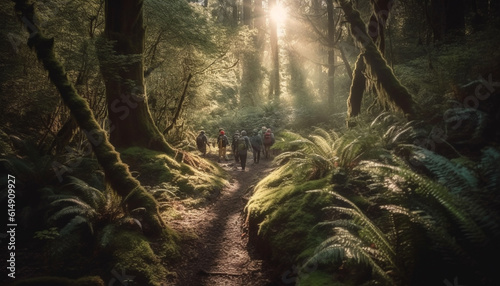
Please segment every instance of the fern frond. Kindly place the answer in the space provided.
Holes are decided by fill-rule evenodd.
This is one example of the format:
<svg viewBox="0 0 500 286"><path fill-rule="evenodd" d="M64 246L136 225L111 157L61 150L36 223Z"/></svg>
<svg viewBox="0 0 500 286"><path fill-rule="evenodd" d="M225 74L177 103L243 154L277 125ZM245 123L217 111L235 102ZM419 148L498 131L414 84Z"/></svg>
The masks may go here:
<svg viewBox="0 0 500 286"><path fill-rule="evenodd" d="M442 156L435 153L430 150L414 145L401 145L401 147L412 151L412 155L409 160L420 164L431 172L436 178L439 183L448 187L451 192L458 193L470 190L477 189L478 181L476 176L473 171L470 170L466 167L455 163Z"/></svg>
<svg viewBox="0 0 500 286"><path fill-rule="evenodd" d="M314 151L322 155L323 156L332 156L334 151L332 147L333 147L333 141L329 141L328 139L318 135L310 135L309 137L311 141L314 145Z"/></svg>
<svg viewBox="0 0 500 286"><path fill-rule="evenodd" d="M52 206L57 206L67 204L79 207L80 208L83 210L86 210L93 209L93 207L80 199L77 197L67 197L65 198L56 199L50 203Z"/></svg>
<svg viewBox="0 0 500 286"><path fill-rule="evenodd" d="M48 221L52 223L57 223L61 221L66 218L71 217L79 216L86 217L92 217L96 215L95 211L92 209L84 209L77 206L68 206L58 211L51 216L49 217Z"/></svg>
<svg viewBox="0 0 500 286"><path fill-rule="evenodd" d="M443 225L437 223L432 215L420 212L421 211L412 211L405 207L394 205L385 205L380 208L395 214L399 214L408 217L412 222L421 226L426 230L428 237L430 237L433 242L432 248L433 247L440 251L450 253L457 256L463 261L474 261L457 242L456 238L449 233Z"/></svg>
<svg viewBox="0 0 500 286"><path fill-rule="evenodd" d="M378 251L374 249L363 246L363 242L357 237L348 231L342 228L334 228L335 234L329 239L323 242L318 248L315 254L304 264L307 265L319 262L342 262L345 260L352 260L357 263L366 265L370 267L375 275L381 278L385 285L394 285L394 282L372 257L376 257Z"/></svg>
<svg viewBox="0 0 500 286"><path fill-rule="evenodd" d="M395 252L383 233L356 205L346 198L335 192L331 191L330 193L336 198L348 204L352 208L332 207L327 207L327 208L342 212L351 216L356 219L356 222L360 225L365 227L373 234L373 238L375 239L377 244L381 246L388 255L391 260L391 264L395 264L390 257L395 257Z"/></svg>
<svg viewBox="0 0 500 286"><path fill-rule="evenodd" d="M486 237L483 231L471 217L466 213L464 213L464 209L467 209L466 205L471 202L465 201L460 197L453 194L444 186L432 180L417 173L405 166L395 166L368 161L361 164L359 168L383 177L390 177L396 174L402 177L407 183L411 183L415 186L411 191L421 196L434 199L437 202L457 221L465 236L477 243L481 243L485 241Z"/></svg>
<svg viewBox="0 0 500 286"><path fill-rule="evenodd" d="M351 220L343 219L336 219L338 220L331 221L327 221L318 223L315 227L329 226L334 227L341 227L346 229L353 230L357 231L361 229L361 227L360 225L355 223Z"/></svg>
<svg viewBox="0 0 500 286"><path fill-rule="evenodd" d="M74 232L77 229L83 224L87 226L92 234L93 234L93 229L92 225L86 217L79 215L77 215L59 231L61 236L65 236L69 234Z"/></svg>
<svg viewBox="0 0 500 286"><path fill-rule="evenodd" d="M500 183L500 151L493 147L487 147L481 150L482 154L481 159L479 166L480 173L483 179L484 187L484 191L495 194L495 199L496 203L500 203L500 196L498 190Z"/></svg>
<svg viewBox="0 0 500 286"><path fill-rule="evenodd" d="M106 198L103 192L89 185L82 180L75 177L70 176L68 177L69 183L63 185L62 190L70 192L96 209L103 208L106 202Z"/></svg>

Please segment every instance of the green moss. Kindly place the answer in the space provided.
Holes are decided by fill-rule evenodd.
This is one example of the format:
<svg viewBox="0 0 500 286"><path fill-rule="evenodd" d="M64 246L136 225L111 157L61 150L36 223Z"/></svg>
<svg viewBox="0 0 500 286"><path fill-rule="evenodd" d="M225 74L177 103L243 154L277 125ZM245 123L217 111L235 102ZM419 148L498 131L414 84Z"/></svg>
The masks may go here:
<svg viewBox="0 0 500 286"><path fill-rule="evenodd" d="M287 174L283 167L272 173L258 184L254 194L247 205L248 219L250 224L259 225L258 235L270 244L272 251L272 258L284 263L293 263L302 258L306 258L327 235L325 231L320 228L312 228L323 219L324 213L323 209L331 202L331 197L324 193L315 192L311 193L307 191L320 189L327 185L330 178L326 177L318 180L309 181L299 184L293 180L283 181L281 185L275 186L279 177Z"/></svg>
<svg viewBox="0 0 500 286"><path fill-rule="evenodd" d="M178 162L164 153L138 147L133 147L122 151L121 153L124 161L130 165L130 169L138 174L137 179L144 185L157 186L163 183L168 182L179 189L178 195L184 198L190 197L193 198L201 198L202 203L205 199L211 196L227 184L227 182L224 178L224 171L211 163L207 161L203 161L204 165L204 169L197 169L189 165ZM204 160L200 158L197 160Z"/></svg>
<svg viewBox="0 0 500 286"><path fill-rule="evenodd" d="M178 257L178 248L177 244L179 240L178 235L171 230L164 231L160 240L160 245L157 249L153 250L150 245L149 241L139 233L130 231L122 231L117 233L109 244L106 250L112 257L113 267L116 271L125 271L129 276L133 276L134 285L161 285L161 283L169 273L162 264L162 259L173 259Z"/></svg>

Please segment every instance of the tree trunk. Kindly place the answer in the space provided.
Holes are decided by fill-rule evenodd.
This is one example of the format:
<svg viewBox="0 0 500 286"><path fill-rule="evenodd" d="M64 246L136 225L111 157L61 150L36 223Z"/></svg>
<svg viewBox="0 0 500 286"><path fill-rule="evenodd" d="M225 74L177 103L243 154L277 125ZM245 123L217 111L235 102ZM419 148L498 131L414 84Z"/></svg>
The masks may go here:
<svg viewBox="0 0 500 286"><path fill-rule="evenodd" d="M261 0L255 0L254 3L254 25L257 30L257 47L259 50L263 47L265 40L265 36L266 32L265 28L266 24L266 17L263 7L263 1Z"/></svg>
<svg viewBox="0 0 500 286"><path fill-rule="evenodd" d="M252 1L250 0L243 0L243 25L246 25L250 27L248 28L253 28L252 21Z"/></svg>
<svg viewBox="0 0 500 286"><path fill-rule="evenodd" d="M360 54L357 59L354 72L352 76L352 83L350 88L350 92L348 100L348 117L355 117L360 113L363 94L366 88L366 79L364 74L365 66L363 56L364 55Z"/></svg>
<svg viewBox="0 0 500 286"><path fill-rule="evenodd" d="M261 74L263 48L265 40L265 14L262 7L262 0L258 0L254 1L254 12L252 15L252 6L250 0L244 0L243 5L243 24L254 26L257 31L257 35L252 36L252 40L242 54L242 58L241 62L242 68L242 73L240 99L240 104L242 107L247 106L257 106L261 103L262 73ZM251 19L254 14L255 19Z"/></svg>
<svg viewBox="0 0 500 286"><path fill-rule="evenodd" d="M175 154L154 123L148 107L144 77L144 67L143 58L145 35L143 24L143 0L129 0L117 1L107 0L105 6L105 27L104 34L111 43L114 54L101 56L101 70L105 81L109 123L110 123L110 141L116 148L125 148L133 146L137 146L164 152L171 155ZM128 57L126 63L115 61L124 57Z"/></svg>
<svg viewBox="0 0 500 286"><path fill-rule="evenodd" d="M326 0L327 7L328 29L328 78L327 83L328 81L327 102L329 108L333 109L335 104L334 101L335 92L334 91L335 83L335 79L336 59L334 47L335 43L335 32L336 30L334 18L334 11L333 0Z"/></svg>
<svg viewBox="0 0 500 286"><path fill-rule="evenodd" d="M385 53L385 29L387 25L388 17L394 3L394 0L372 0L373 13L372 13L368 27L368 32L373 41L379 49L382 55L386 54Z"/></svg>
<svg viewBox="0 0 500 286"><path fill-rule="evenodd" d="M364 23L358 11L353 8L351 3L344 0L339 0L341 6L344 11L346 19L350 24L351 33L355 41L360 47L364 62L366 74L378 95L380 102L395 109L401 110L406 116L410 116L414 115L413 104L412 97L404 86L399 82L383 57L380 51L369 36ZM355 71L354 78L356 78L357 71ZM360 56L357 61L361 60Z"/></svg>
<svg viewBox="0 0 500 286"><path fill-rule="evenodd" d="M431 0L428 12L428 20L432 28L435 41L441 41L454 36L463 36L465 32L465 7L464 0Z"/></svg>
<svg viewBox="0 0 500 286"><path fill-rule="evenodd" d="M268 12L270 24L270 43L271 47L272 67L270 78L269 94L268 96L270 101L274 100L279 102L280 92L280 85L279 62L279 56L278 33L278 28L276 20L272 18L271 14L271 10L276 6L276 0L269 0Z"/></svg>
<svg viewBox="0 0 500 286"><path fill-rule="evenodd" d="M233 0L231 4L232 12L232 22L235 27L236 25L237 27L239 18L238 13L238 5L236 0Z"/></svg>
<svg viewBox="0 0 500 286"><path fill-rule="evenodd" d="M144 232L156 235L160 234L166 226L159 213L157 202L140 184L131 174L127 165L122 162L119 154L110 143L105 132L97 122L86 100L79 95L67 75L54 53L54 39L46 38L39 30L34 23L34 10L33 5L24 0L13 1L16 3L15 8L20 17L26 25L27 29L30 34L28 45L33 48L37 54L38 59L43 62L44 68L49 72L49 78L58 90L65 104L70 110L72 115L80 128L85 134L91 144L96 157L99 163L103 168L108 182L113 190L123 198L125 207L129 210L140 208L146 208L146 213L143 219Z"/></svg>

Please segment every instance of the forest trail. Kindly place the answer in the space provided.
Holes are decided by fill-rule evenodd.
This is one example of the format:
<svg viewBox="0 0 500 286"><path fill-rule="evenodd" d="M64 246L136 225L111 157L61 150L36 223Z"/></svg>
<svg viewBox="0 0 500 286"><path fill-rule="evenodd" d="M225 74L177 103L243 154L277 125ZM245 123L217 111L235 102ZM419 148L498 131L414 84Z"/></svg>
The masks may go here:
<svg viewBox="0 0 500 286"><path fill-rule="evenodd" d="M272 278L271 267L264 261L257 258L251 246L247 244L248 238L244 225L245 220L244 208L251 194L254 185L271 171L271 160L261 159L260 164L253 164L252 152L248 152L246 171L241 171L240 164L232 160L218 164L230 174L230 184L215 198L206 206L199 208L187 208L180 204L175 209L182 215L167 223L174 229L192 239L184 239L181 245L181 261L171 270L176 272L177 276L173 281L169 281L169 285L196 286L200 285L257 286L272 285ZM216 155L209 154L208 159L216 161Z"/></svg>

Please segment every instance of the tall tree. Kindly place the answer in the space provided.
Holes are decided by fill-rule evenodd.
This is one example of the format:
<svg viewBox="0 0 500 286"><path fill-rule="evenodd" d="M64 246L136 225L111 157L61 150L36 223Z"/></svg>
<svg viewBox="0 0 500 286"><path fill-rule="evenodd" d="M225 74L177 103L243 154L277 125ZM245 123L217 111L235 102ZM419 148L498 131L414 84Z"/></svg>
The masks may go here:
<svg viewBox="0 0 500 286"><path fill-rule="evenodd" d="M413 105L413 101L411 96L407 89L398 81L393 72L387 63L378 47L370 36L365 24L362 19L358 11L354 9L351 3L346 0L338 0L345 14L346 19L350 24L350 29L354 40L360 48L360 54L357 60L348 101L348 115L351 117L358 115L361 105L361 101L367 80L377 94L379 102L385 106L391 107L397 110L401 110L405 115L410 116L414 115ZM389 11L382 11L388 16L389 16ZM376 5L378 1L375 0L372 4ZM380 0L381 3L386 0Z"/></svg>
<svg viewBox="0 0 500 286"><path fill-rule="evenodd" d="M262 40L260 35L261 31L257 27L256 34L249 33L241 54L241 77L240 104L243 106L257 106L260 101L262 80L261 63L262 45ZM242 24L245 25L251 30L252 26L261 27L261 18L263 15L258 16L254 25L251 0L243 0L243 19ZM255 7L256 14L261 12L258 8L262 9L262 1L256 1L256 5L261 5Z"/></svg>
<svg viewBox="0 0 500 286"><path fill-rule="evenodd" d="M281 93L280 86L280 75L279 71L280 65L279 56L278 33L278 26L277 19L272 16L272 12L277 5L277 0L269 0L268 5L269 26L270 34L270 42L271 50L272 66L271 71L269 88L268 97L269 100L279 100L280 94Z"/></svg>
<svg viewBox="0 0 500 286"><path fill-rule="evenodd" d="M465 9L464 0L431 0L427 0L428 5L426 6L428 21L430 23L435 41L440 41L444 40L450 36L463 36L465 32Z"/></svg>
<svg viewBox="0 0 500 286"><path fill-rule="evenodd" d="M143 0L125 0L121 1L107 0L105 4L105 27L104 34L106 38L112 45L111 51L100 52L101 69L106 87L106 95L110 125L110 141L116 148L123 148L137 146L165 152L169 154L174 153L154 123L149 110L144 79L144 62L143 58L145 35L145 30L143 24Z"/></svg>
<svg viewBox="0 0 500 286"><path fill-rule="evenodd" d="M59 92L63 101L68 108L80 128L85 134L92 145L93 150L99 163L103 168L108 182L112 189L116 191L122 198L127 198L127 205L124 204L124 208L131 210L143 207L146 211L143 218L144 226L146 231L158 236L166 226L159 213L157 202L140 184L131 174L126 164L121 161L120 156L108 139L105 132L97 122L86 100L79 95L60 62L56 57L54 50L54 38L47 38L36 25L34 19L36 19L33 5L25 0L15 0L15 8L19 17L25 23L30 36L27 44L34 49L37 54L38 59L42 62L44 67L48 72L49 78Z"/></svg>
<svg viewBox="0 0 500 286"><path fill-rule="evenodd" d="M327 7L328 29L328 82L327 101L329 107L332 108L334 107L334 95L335 79L336 59L334 45L335 47L335 39L336 25L334 17L334 9L333 0L326 0Z"/></svg>
<svg viewBox="0 0 500 286"><path fill-rule="evenodd" d="M252 1L250 0L243 0L243 11L242 9L243 15L242 14L243 21L243 25L246 25L250 27L251 28L253 27L252 22L253 19L251 18L253 17L252 12Z"/></svg>
<svg viewBox="0 0 500 286"><path fill-rule="evenodd" d="M257 30L257 46L260 50L261 49L264 43L265 35L266 31L265 29L266 17L263 7L263 1L261 0L254 0L254 26Z"/></svg>

